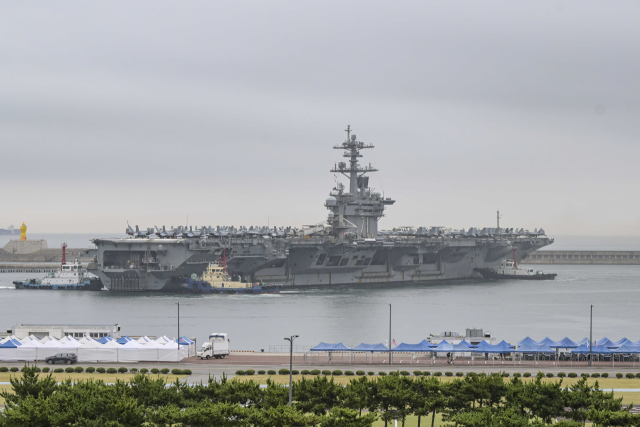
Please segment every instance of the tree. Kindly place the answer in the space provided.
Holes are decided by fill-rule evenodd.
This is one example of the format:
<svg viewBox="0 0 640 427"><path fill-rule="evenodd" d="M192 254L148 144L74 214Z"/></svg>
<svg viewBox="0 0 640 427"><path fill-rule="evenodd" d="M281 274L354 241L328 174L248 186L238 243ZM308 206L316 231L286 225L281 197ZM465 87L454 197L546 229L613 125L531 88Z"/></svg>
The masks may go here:
<svg viewBox="0 0 640 427"><path fill-rule="evenodd" d="M288 395L289 397L288 387L283 386L278 384L274 382L270 379L267 379L267 386L262 392L262 397L260 401L257 406L261 408L272 408L280 406L288 405Z"/></svg>
<svg viewBox="0 0 640 427"><path fill-rule="evenodd" d="M312 380L308 380L304 378L296 382L293 391L293 398L296 408L305 413L310 412L319 415L323 415L337 405L341 397L344 392L344 388L334 382L333 377L329 379L325 376L317 376Z"/></svg>
<svg viewBox="0 0 640 427"><path fill-rule="evenodd" d="M370 413L361 416L358 411L345 408L335 407L321 420L320 427L371 427L376 419L376 414Z"/></svg>
<svg viewBox="0 0 640 427"><path fill-rule="evenodd" d="M534 381L525 384L524 391L521 396L520 401L524 409L529 410L533 416L539 417L546 423L550 423L552 418L565 414L565 405L564 393L562 387L562 380L555 382L546 383L542 382L543 375L539 374Z"/></svg>
<svg viewBox="0 0 640 427"><path fill-rule="evenodd" d="M373 403L374 385L374 381L369 381L367 377L363 376L351 380L342 393L341 406L358 411L360 416L362 414L362 410L371 407Z"/></svg>
<svg viewBox="0 0 640 427"><path fill-rule="evenodd" d="M22 374L21 378L11 377L10 381L12 388L12 393L5 391L1 392L0 396L5 399L5 404L8 408L29 396L37 398L41 395L46 399L54 393L57 387L55 379L50 374L41 379L39 374L36 370L36 367L25 365Z"/></svg>
<svg viewBox="0 0 640 427"><path fill-rule="evenodd" d="M411 405L414 414L418 416L418 427L421 425L421 417L431 414L432 418L431 423L433 427L436 413L442 411L444 407L445 401L441 388L441 382L435 377L420 377L413 382L414 390L413 400Z"/></svg>
<svg viewBox="0 0 640 427"><path fill-rule="evenodd" d="M389 421L396 419L402 420L403 426L407 416L412 412L411 405L414 398L413 396L414 392L411 379L407 377L401 377L397 375L384 376L377 379L377 399L379 402L379 408L383 411L381 417L387 426Z"/></svg>

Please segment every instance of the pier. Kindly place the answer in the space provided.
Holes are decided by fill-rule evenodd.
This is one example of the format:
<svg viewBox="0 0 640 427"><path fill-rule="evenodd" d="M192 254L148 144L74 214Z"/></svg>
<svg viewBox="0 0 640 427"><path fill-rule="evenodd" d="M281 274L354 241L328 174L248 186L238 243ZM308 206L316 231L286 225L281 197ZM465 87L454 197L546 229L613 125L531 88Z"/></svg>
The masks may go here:
<svg viewBox="0 0 640 427"><path fill-rule="evenodd" d="M561 251L539 250L532 253L520 262L522 264L586 264L611 265L636 265L640 264L640 251Z"/></svg>

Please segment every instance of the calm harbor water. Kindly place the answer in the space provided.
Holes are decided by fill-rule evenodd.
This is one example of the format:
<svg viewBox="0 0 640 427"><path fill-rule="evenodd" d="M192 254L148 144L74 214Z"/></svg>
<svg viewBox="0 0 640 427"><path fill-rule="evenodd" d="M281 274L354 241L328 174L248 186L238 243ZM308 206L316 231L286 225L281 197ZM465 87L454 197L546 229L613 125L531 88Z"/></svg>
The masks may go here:
<svg viewBox="0 0 640 427"><path fill-rule="evenodd" d="M463 331L467 327L481 327L492 332L495 337L513 343L527 335L539 340L546 336L556 339L568 336L576 340L589 335L589 306L594 303L594 340L606 336L615 340L625 336L635 341L640 339L640 266L587 266L556 265L543 267L545 271L559 273L555 281L528 282L522 281L438 283L389 286L346 287L284 291L278 295L235 296L231 295L190 295L139 293L31 291L13 289L11 281L26 278L29 274L0 274L0 328L9 329L16 323L83 324L120 324L123 334L177 336L177 302L180 302L180 330L182 335L195 336L200 342L212 332L229 332L233 349L268 351L270 345L283 345L285 336L299 334L299 345L312 346L320 342L343 342L348 345L384 342L388 336L389 304L392 304L393 338L398 342L414 343L442 331Z"/></svg>

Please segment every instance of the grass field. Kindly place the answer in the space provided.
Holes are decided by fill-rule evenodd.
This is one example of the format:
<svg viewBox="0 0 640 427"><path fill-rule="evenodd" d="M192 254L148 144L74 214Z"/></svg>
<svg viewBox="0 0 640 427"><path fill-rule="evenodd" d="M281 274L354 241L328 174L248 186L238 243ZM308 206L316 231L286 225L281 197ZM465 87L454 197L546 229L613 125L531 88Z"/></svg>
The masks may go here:
<svg viewBox="0 0 640 427"><path fill-rule="evenodd" d="M56 379L56 381L61 382L66 381L66 379L70 379L73 381L87 380L88 379L101 380L107 383L114 383L118 380L127 381L134 376L134 374L128 373L123 374L117 373L119 374L80 373L52 373L52 377ZM154 378L164 378L169 382L175 381L175 379L184 378L186 375L158 374L147 374ZM23 374L19 372L14 373L10 372L0 373L0 382L8 382L11 377L19 377ZM41 378L49 374L47 373L40 373Z"/></svg>

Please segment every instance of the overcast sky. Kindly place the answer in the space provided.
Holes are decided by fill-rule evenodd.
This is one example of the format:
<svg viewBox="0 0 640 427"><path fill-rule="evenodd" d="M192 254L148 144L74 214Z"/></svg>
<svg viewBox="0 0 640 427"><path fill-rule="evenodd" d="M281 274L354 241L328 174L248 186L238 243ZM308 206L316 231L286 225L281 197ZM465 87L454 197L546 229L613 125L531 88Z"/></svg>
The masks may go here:
<svg viewBox="0 0 640 427"><path fill-rule="evenodd" d="M381 227L442 225L456 228L494 226L497 208L503 215L503 226L546 229L548 234L640 234L640 33L638 1L416 2L272 1L248 2L126 2L0 2L0 228L25 221L33 232L122 232L128 222L142 226L188 224L197 225L303 225L325 220L324 201L335 181L329 170L342 154L331 147L343 140L349 123L359 139L377 146L365 153L364 161L380 168L369 184L397 201L381 222Z"/></svg>

